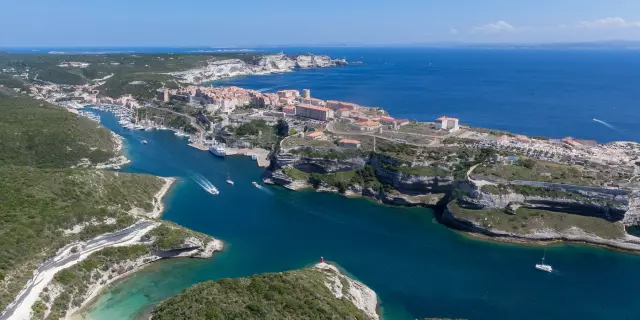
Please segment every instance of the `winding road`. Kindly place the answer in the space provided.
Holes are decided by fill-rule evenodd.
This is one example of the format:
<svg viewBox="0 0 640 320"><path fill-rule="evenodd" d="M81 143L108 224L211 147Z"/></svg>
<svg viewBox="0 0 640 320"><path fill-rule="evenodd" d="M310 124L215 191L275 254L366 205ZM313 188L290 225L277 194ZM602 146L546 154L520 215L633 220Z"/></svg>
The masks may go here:
<svg viewBox="0 0 640 320"><path fill-rule="evenodd" d="M131 245L139 242L141 237L157 226L159 223L147 220L142 220L129 227L119 231L102 235L89 240L85 242L77 242L68 245L59 250L56 255L45 262L34 272L34 276L30 279L22 290L15 299L0 315L0 320L7 320L30 319L31 307L37 300L41 292L51 281L56 273L61 270L72 266L84 260L92 253L107 247L122 246ZM72 253L73 248L77 248L77 253Z"/></svg>

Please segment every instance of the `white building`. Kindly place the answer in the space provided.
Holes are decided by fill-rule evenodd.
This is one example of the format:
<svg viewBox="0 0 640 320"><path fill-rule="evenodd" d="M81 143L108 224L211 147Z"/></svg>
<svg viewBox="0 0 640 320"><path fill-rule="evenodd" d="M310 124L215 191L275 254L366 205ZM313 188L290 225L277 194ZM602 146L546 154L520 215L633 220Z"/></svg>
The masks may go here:
<svg viewBox="0 0 640 320"><path fill-rule="evenodd" d="M459 129L459 120L456 118L452 118L444 116L439 118L435 121L436 124L436 128L440 130L445 130L454 131Z"/></svg>

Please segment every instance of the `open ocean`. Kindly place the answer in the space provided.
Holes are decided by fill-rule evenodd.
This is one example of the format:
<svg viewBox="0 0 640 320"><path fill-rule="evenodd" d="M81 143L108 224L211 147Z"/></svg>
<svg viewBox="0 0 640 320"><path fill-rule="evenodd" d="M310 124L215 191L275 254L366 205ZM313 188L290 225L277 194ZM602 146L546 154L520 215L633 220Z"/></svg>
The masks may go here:
<svg viewBox="0 0 640 320"><path fill-rule="evenodd" d="M173 260L155 264L109 288L88 311L92 319L135 319L163 300L200 281L295 269L313 264L322 256L338 264L378 293L385 319L412 319L428 317L446 317L478 320L597 319L638 319L640 307L636 300L636 288L640 287L640 256L587 246L560 244L548 247L546 259L557 271L550 274L533 269L543 255L543 247L494 243L467 237L438 224L428 209L384 206L364 199L349 199L336 195L311 192L291 192L278 187L254 188L250 181L259 181L261 171L249 157L229 157L222 159L187 146L185 140L174 137L171 132L131 132L120 128L113 117L102 114L103 124L125 138L125 150L132 163L122 171L180 177L179 181L166 198L166 219L226 241L225 251L208 260ZM385 108L397 117L426 120L445 114L460 117L464 124L503 129L530 135L573 136L603 141L638 140L639 133L633 130L639 120L640 52L417 49L301 49L365 62L342 68L304 70L286 74L246 77L216 82L216 85L232 85L273 91L283 88L310 88L314 96L326 99L342 99ZM191 179L197 172L219 188L222 194L214 197L205 192ZM614 130L594 121L594 117L613 125ZM234 187L224 183L228 175L235 181Z"/></svg>
<svg viewBox="0 0 640 320"><path fill-rule="evenodd" d="M310 88L313 96L324 99L345 100L368 106L380 106L396 117L429 122L443 115L458 117L463 124L481 127L502 129L516 133L554 137L570 136L606 142L624 140L640 141L640 131L635 130L640 121L640 51L570 50L518 50L406 48L327 48L321 49L289 48L286 53L308 52L346 58L350 61L360 61L364 64L338 68L301 70L297 72L263 76L250 76L218 81L213 85L233 85L270 92L285 88ZM593 120L594 118L607 122L616 129L611 129Z"/></svg>

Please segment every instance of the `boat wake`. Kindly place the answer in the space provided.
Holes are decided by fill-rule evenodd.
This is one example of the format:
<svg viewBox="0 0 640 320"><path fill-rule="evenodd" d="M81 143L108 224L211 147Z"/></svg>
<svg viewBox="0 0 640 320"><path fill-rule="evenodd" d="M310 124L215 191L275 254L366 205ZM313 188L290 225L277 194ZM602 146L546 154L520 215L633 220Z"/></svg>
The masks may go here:
<svg viewBox="0 0 640 320"><path fill-rule="evenodd" d="M617 128L610 124L602 120L601 120L594 118L592 120L601 124L611 129L619 132L619 130Z"/></svg>
<svg viewBox="0 0 640 320"><path fill-rule="evenodd" d="M191 173L193 174L190 174L192 180L198 184L203 190L213 195L218 195L219 191L210 181L200 174L195 173Z"/></svg>
<svg viewBox="0 0 640 320"><path fill-rule="evenodd" d="M272 195L273 193L273 192L264 186L263 186L259 184L258 183L255 187L260 190L268 194Z"/></svg>

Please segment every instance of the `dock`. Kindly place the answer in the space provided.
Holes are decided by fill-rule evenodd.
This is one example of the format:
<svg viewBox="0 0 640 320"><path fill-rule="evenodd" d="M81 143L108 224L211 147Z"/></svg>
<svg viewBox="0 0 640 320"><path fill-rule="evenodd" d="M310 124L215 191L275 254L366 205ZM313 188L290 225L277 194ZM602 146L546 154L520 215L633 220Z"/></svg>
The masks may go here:
<svg viewBox="0 0 640 320"><path fill-rule="evenodd" d="M269 167L270 161L268 157L269 151L264 149L258 148L249 149L247 148L226 148L226 155L238 155L255 156L259 167Z"/></svg>
<svg viewBox="0 0 640 320"><path fill-rule="evenodd" d="M209 149L209 147L203 144L199 143L189 143L188 146L195 148L202 151L208 151Z"/></svg>
<svg viewBox="0 0 640 320"><path fill-rule="evenodd" d="M255 155L257 163L259 167L270 167L269 153L271 153L267 150L259 148L251 148L253 149L245 148L232 148L226 147L226 156L238 155L253 156ZM189 143L188 146L189 146L202 151L209 151L209 146L199 143L193 143Z"/></svg>

